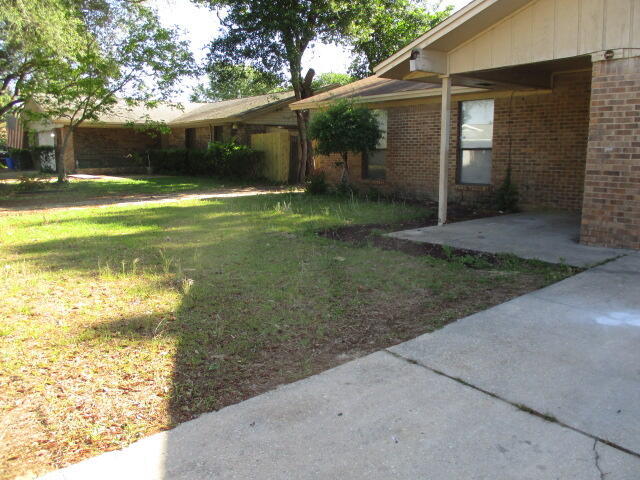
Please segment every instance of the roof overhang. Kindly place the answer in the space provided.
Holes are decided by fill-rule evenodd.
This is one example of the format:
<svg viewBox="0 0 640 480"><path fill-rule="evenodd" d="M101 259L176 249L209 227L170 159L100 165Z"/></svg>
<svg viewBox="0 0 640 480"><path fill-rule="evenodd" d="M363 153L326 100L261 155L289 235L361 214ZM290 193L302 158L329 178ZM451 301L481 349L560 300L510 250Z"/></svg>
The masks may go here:
<svg viewBox="0 0 640 480"><path fill-rule="evenodd" d="M408 80L407 75L411 74L410 62L417 60L415 51L422 57L420 67L425 68L424 73L430 73L435 76L446 74L446 68L443 64L443 59L446 63L446 53L489 27L495 23L529 3L532 0L475 0L470 3L412 42L373 68L375 73L386 78L403 79ZM426 51L428 55L423 55L421 51Z"/></svg>
<svg viewBox="0 0 640 480"><path fill-rule="evenodd" d="M389 94L371 95L365 96L341 97L342 98L348 98L355 102L364 104L371 103L379 103L403 100L416 99L434 97L440 98L441 94L441 90L437 88L424 89L426 90L396 92ZM337 99L330 98L323 101L315 102L297 102L290 105L291 110L301 110L325 108ZM461 87L454 87L451 94L462 94L483 92L487 90L481 88Z"/></svg>

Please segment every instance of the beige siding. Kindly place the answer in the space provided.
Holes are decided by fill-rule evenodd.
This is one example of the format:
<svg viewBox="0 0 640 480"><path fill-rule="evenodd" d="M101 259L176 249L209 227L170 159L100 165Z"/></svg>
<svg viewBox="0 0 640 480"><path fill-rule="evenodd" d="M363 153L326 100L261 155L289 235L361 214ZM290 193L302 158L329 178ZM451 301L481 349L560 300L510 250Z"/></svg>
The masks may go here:
<svg viewBox="0 0 640 480"><path fill-rule="evenodd" d="M494 68L571 57L608 49L629 48L640 48L640 0L535 0L498 23L449 53L449 67L451 73L460 73L474 70Z"/></svg>
<svg viewBox="0 0 640 480"><path fill-rule="evenodd" d="M556 13L558 18L564 19L565 23L555 22L554 37L554 58L564 58L578 55L579 26L580 22L579 17L580 0L556 0Z"/></svg>

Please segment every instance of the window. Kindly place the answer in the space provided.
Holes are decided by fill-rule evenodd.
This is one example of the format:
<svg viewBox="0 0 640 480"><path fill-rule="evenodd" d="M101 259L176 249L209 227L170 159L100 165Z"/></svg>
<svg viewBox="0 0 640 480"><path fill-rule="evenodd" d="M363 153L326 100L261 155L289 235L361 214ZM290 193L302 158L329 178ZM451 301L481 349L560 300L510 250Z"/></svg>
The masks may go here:
<svg viewBox="0 0 640 480"><path fill-rule="evenodd" d="M223 140L223 125L213 126L213 136L212 141L218 142L222 142Z"/></svg>
<svg viewBox="0 0 640 480"><path fill-rule="evenodd" d="M374 110L373 112L377 118L379 127L382 133L382 135L373 151L367 152L363 155L363 161L362 176L366 179L374 179L381 180L386 178L386 162L387 140L387 111L383 110Z"/></svg>
<svg viewBox="0 0 640 480"><path fill-rule="evenodd" d="M460 114L459 142L458 175L458 183L485 185L491 184L494 105L494 100L461 101Z"/></svg>
<svg viewBox="0 0 640 480"><path fill-rule="evenodd" d="M195 128L188 128L186 129L185 130L185 146L187 149L191 149L195 148L196 135L195 134Z"/></svg>

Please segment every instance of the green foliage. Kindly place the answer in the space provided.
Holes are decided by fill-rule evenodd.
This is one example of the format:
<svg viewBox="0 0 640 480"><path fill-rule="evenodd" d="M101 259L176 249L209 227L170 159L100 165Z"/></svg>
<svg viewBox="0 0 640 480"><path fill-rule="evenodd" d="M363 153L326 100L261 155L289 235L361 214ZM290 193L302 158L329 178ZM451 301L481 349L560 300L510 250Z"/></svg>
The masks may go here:
<svg viewBox="0 0 640 480"><path fill-rule="evenodd" d="M372 74L373 67L449 16L453 10L453 5L440 9L440 1L434 7L431 2L424 0L372 0L363 7L354 26L343 42L351 46L354 59L348 71L357 78L363 78Z"/></svg>
<svg viewBox="0 0 640 480"><path fill-rule="evenodd" d="M0 122L0 149L2 149L6 146L8 138L7 137L7 133L6 124L2 122Z"/></svg>
<svg viewBox="0 0 640 480"><path fill-rule="evenodd" d="M28 120L55 119L65 120L71 133L80 123L89 120L98 120L101 114L111 112L119 102L123 106L143 105L147 107L155 107L159 101L170 99L177 91L176 86L178 81L193 70L193 62L188 43L180 39L178 30L163 27L154 11L144 2L130 2L126 0L91 0L87 6L82 0L69 1L63 3L71 9L62 13L76 20L84 43L76 43L69 56L55 62L47 63L47 69L36 67L43 77L41 84L29 92L31 98L40 108L26 111ZM60 149L60 158L64 155L69 136L65 134ZM64 165L60 162L58 166L59 180L64 181L65 177ZM13 0L19 2L28 0Z"/></svg>
<svg viewBox="0 0 640 480"><path fill-rule="evenodd" d="M223 33L210 43L208 59L211 64L223 62L250 66L260 71L279 75L287 71L296 99L303 99L312 95L313 69L309 69L303 77L303 57L309 46L316 42L334 43L346 35L360 11L369 0L296 1L286 0L192 0L209 6L220 14ZM301 155L295 169L297 180L302 182L312 166L311 147L307 137L308 112L296 111Z"/></svg>
<svg viewBox="0 0 640 480"><path fill-rule="evenodd" d="M160 149L152 150L149 152L150 160L155 173L172 174L184 173L188 171L188 150L184 148L169 148L165 149Z"/></svg>
<svg viewBox="0 0 640 480"><path fill-rule="evenodd" d="M220 177L225 178L252 179L258 178L263 160L263 154L247 146L238 144L234 142L225 143L219 142L212 142L207 150L200 150L194 149L190 150L179 148L154 150L150 152L150 158L154 171L158 173L183 174Z"/></svg>
<svg viewBox="0 0 640 480"><path fill-rule="evenodd" d="M328 73L323 73L314 78L312 82L312 90L315 92L325 87L333 85L337 85L342 86L351 83L357 79L348 74L342 73L326 72Z"/></svg>
<svg viewBox="0 0 640 480"><path fill-rule="evenodd" d="M50 178L46 176L36 175L28 176L30 175L26 175L19 177L18 182L16 186L16 191L25 193L37 191L45 189L50 183Z"/></svg>
<svg viewBox="0 0 640 480"><path fill-rule="evenodd" d="M497 209L504 212L518 212L519 193L516 185L512 182L511 167L509 167L504 180L500 187L495 191L495 204Z"/></svg>
<svg viewBox="0 0 640 480"><path fill-rule="evenodd" d="M84 28L82 2L61 0L5 0L0 9L0 116L18 111L35 95L46 91L48 80L56 78L60 65L75 61L76 53L95 48L92 38Z"/></svg>
<svg viewBox="0 0 640 480"><path fill-rule="evenodd" d="M286 87L281 75L271 72L258 69L250 66L233 64L226 62L213 62L206 68L208 79L206 84L200 84L195 87L189 99L194 102L211 102L260 95L283 91Z"/></svg>
<svg viewBox="0 0 640 480"><path fill-rule="evenodd" d="M322 195L327 193L329 188L324 172L319 171L312 174L308 179L305 186L305 192L309 194L318 195Z"/></svg>
<svg viewBox="0 0 640 480"><path fill-rule="evenodd" d="M326 110L315 115L309 127L309 136L316 141L316 149L319 154L326 155L337 153L341 154L342 158L343 174L342 183L348 182L348 165L347 156L348 152L366 152L374 149L382 134L379 127L375 114L367 108L358 105L352 101L340 100L329 106Z"/></svg>
<svg viewBox="0 0 640 480"><path fill-rule="evenodd" d="M33 163L31 150L27 149L8 148L9 156L13 161L17 168L18 169L26 170L33 168Z"/></svg>

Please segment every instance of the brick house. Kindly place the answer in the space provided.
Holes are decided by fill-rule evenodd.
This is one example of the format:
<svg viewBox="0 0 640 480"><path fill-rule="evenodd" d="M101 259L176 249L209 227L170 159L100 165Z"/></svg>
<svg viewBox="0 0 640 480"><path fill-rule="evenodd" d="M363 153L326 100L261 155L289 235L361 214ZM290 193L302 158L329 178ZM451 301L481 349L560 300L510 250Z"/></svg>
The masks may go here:
<svg viewBox="0 0 640 480"><path fill-rule="evenodd" d="M374 76L291 105L292 109L319 109L337 98L353 98L375 110L387 134L373 153L350 156L351 178L364 187L368 186L438 199L440 224L446 222L447 200L473 201L491 194L502 182L509 167L520 192L521 206L527 209L558 209L581 213L581 243L640 249L640 3L636 0L476 0L377 66ZM317 158L317 165L335 180L338 174L334 158Z"/></svg>
<svg viewBox="0 0 640 480"><path fill-rule="evenodd" d="M182 148L205 149L210 141L228 141L234 138L241 143L248 144L252 133L265 133L274 129L284 129L296 131L296 117L288 106L295 98L292 92L277 93L210 103L189 103L180 108L166 105L151 109L118 104L110 112L103 114L97 122L84 122L77 127L65 151L65 164L68 172L87 173L122 173L138 171L141 167L135 163L134 154L143 155L147 150L157 148ZM32 136L39 145L60 146L63 129L67 128L61 120L48 123L34 123L28 127L36 134ZM171 133L161 135L146 133L142 127L150 121L162 123L171 128Z"/></svg>

